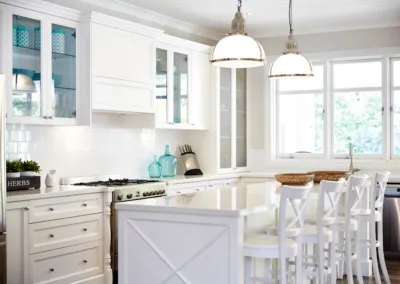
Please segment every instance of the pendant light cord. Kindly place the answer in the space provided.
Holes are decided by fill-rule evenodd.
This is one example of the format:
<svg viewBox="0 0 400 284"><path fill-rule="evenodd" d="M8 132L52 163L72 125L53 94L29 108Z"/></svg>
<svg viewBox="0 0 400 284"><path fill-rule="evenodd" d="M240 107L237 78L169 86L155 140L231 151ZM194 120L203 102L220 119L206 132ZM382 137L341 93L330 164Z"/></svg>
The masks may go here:
<svg viewBox="0 0 400 284"><path fill-rule="evenodd" d="M242 4L242 0L238 0L238 4L237 6L239 13L241 10Z"/></svg>
<svg viewBox="0 0 400 284"><path fill-rule="evenodd" d="M290 31L290 35L293 35L293 31L292 16L292 0L289 0L289 23Z"/></svg>

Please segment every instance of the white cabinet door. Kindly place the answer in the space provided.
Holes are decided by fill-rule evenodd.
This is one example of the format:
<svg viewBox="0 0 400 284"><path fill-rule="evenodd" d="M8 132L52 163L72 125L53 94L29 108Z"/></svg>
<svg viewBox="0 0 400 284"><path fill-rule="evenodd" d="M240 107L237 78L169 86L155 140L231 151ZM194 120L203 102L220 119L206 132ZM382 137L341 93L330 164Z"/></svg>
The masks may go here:
<svg viewBox="0 0 400 284"><path fill-rule="evenodd" d="M94 23L92 25L92 75L96 76L143 83L153 84L154 80L153 70L154 54L154 40L153 38L114 28Z"/></svg>
<svg viewBox="0 0 400 284"><path fill-rule="evenodd" d="M192 77L192 96L189 102L189 111L190 117L189 119L190 125L197 129L209 129L209 122L210 114L209 116L210 102L210 71L211 69L209 61L209 54L198 52L192 52L192 70L193 68Z"/></svg>
<svg viewBox="0 0 400 284"><path fill-rule="evenodd" d="M6 211L7 233L7 284L24 284L28 283L28 256L29 246L28 223L29 213L28 201L24 202L19 202L7 203Z"/></svg>

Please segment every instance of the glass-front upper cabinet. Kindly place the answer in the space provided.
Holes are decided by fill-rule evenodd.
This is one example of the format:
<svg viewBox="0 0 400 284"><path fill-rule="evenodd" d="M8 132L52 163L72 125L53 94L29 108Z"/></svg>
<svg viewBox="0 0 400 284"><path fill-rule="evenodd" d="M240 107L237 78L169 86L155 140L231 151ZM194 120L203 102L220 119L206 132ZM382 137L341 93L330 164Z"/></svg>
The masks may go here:
<svg viewBox="0 0 400 284"><path fill-rule="evenodd" d="M39 117L43 116L43 95L41 91L42 87L40 79L42 58L40 42L41 34L41 22L37 20L15 15L12 15L12 95L11 99L12 111L12 116L25 117Z"/></svg>
<svg viewBox="0 0 400 284"><path fill-rule="evenodd" d="M79 22L50 16L46 14L11 6L6 10L5 17L7 25L1 27L4 41L12 44L3 45L5 55L10 53L10 57L4 56L2 67L6 74L11 78L12 82L7 83L7 123L14 123L68 125L90 124L90 114L85 116L87 120L83 121L81 113L77 114L77 109L82 112L82 99L80 95L80 82L77 70L80 70L77 59L79 49ZM90 112L90 108L84 111Z"/></svg>
<svg viewBox="0 0 400 284"><path fill-rule="evenodd" d="M219 169L223 172L238 171L247 167L247 76L246 69L237 69L219 68L219 100L220 104L219 115Z"/></svg>
<svg viewBox="0 0 400 284"><path fill-rule="evenodd" d="M163 48L160 47L156 49L156 119L158 128L170 128L179 127L190 124L190 91L189 84L190 80L189 63L189 52L181 51L175 51L171 46L167 46Z"/></svg>
<svg viewBox="0 0 400 284"><path fill-rule="evenodd" d="M52 70L51 93L52 97L51 112L51 117L68 118L76 118L76 37L76 29L54 24L52 24L52 34L51 43L52 51Z"/></svg>

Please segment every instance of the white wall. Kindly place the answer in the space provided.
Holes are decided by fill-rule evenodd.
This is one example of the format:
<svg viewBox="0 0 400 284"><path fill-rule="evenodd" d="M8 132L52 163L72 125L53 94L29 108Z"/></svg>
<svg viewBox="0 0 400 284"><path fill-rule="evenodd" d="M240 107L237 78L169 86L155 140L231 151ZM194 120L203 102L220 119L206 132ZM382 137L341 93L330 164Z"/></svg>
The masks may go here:
<svg viewBox="0 0 400 284"><path fill-rule="evenodd" d="M269 124L269 118L271 114L270 107L270 103L268 73L269 65L276 56L281 54L284 49L284 43L288 37L275 37L269 38L259 39L267 55L268 63L265 68L253 68L248 71L249 101L249 164L251 169L256 171L263 170L267 168L275 168L278 166L270 161L270 153L269 151L271 138ZM337 32L321 34L298 35L297 39L300 52L312 58L331 56L339 56L339 54L348 54L352 56L375 55L379 54L378 49L390 48L398 52L394 53L400 55L400 27L394 27L390 28L385 28L362 30Z"/></svg>
<svg viewBox="0 0 400 284"><path fill-rule="evenodd" d="M93 120L93 125L89 127L74 126L68 127L63 126L55 127L20 125L7 125L7 145L6 150L8 159L20 158L25 159L32 159L38 162L42 169L42 181L49 169L57 169L57 177L63 177L118 174L131 178L148 177L147 166L151 163L153 155L163 155L165 143L170 145L171 153L176 155L179 163L178 168L179 173L183 174L180 156L177 152L177 146L183 144L191 144L195 150L197 146L192 144L188 131L176 130L132 129L121 127L118 116L106 115L94 115Z"/></svg>

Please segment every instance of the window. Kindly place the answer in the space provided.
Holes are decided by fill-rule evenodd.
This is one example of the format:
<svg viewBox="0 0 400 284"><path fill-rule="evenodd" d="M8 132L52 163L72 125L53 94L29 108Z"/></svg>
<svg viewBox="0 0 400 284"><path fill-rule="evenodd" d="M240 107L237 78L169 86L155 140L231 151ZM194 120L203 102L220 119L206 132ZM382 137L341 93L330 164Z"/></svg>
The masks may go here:
<svg viewBox="0 0 400 284"><path fill-rule="evenodd" d="M314 64L314 79L279 80L274 84L276 105L276 142L275 157L280 158L328 158L333 159L348 158L349 144L352 143L355 155L362 158L381 158L400 157L400 58L384 58L338 61L330 60ZM390 148L385 146L391 144Z"/></svg>
<svg viewBox="0 0 400 284"><path fill-rule="evenodd" d="M349 143L353 143L354 154L382 154L383 137L382 134L382 74L382 61L377 61L353 62L338 62L332 63L332 68L333 88L332 92L333 100L333 138L334 152L335 156L342 155L347 155L349 150Z"/></svg>
<svg viewBox="0 0 400 284"><path fill-rule="evenodd" d="M278 123L277 127L279 135L277 137L277 149L280 157L284 157L307 153L322 154L324 146L324 65L314 65L314 69L315 77L299 80L283 80L277 81L277 119Z"/></svg>

